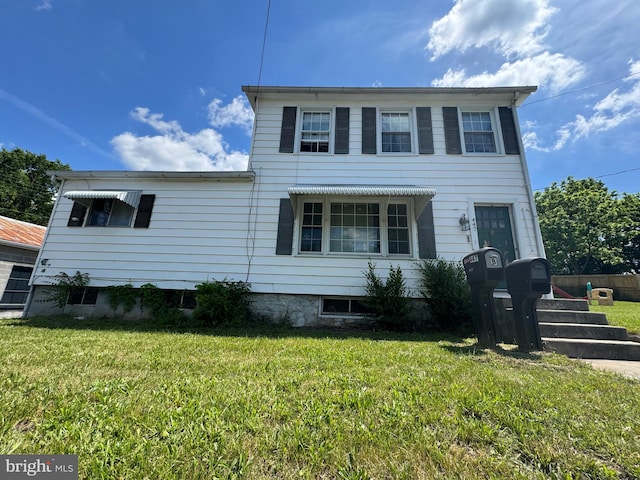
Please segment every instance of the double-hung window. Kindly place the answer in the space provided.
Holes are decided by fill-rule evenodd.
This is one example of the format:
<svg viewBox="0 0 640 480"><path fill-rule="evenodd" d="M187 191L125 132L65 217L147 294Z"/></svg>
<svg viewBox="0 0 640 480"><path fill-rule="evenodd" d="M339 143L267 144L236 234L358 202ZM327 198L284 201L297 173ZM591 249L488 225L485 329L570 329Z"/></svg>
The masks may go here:
<svg viewBox="0 0 640 480"><path fill-rule="evenodd" d="M381 152L394 152L408 153L412 152L411 125L410 116L409 112L387 112L383 111L380 115L381 137Z"/></svg>
<svg viewBox="0 0 640 480"><path fill-rule="evenodd" d="M489 111L462 111L461 116L463 129L465 150L468 153L497 153L495 135L493 127L492 116Z"/></svg>
<svg viewBox="0 0 640 480"><path fill-rule="evenodd" d="M407 203L388 201L345 201L328 200L324 201L307 201L302 203L299 249L301 253L308 252L336 254L344 253L386 255L407 255L411 254L409 224L409 208Z"/></svg>
<svg viewBox="0 0 640 480"><path fill-rule="evenodd" d="M302 111L302 120L300 132L300 152L321 152L325 153L329 152L329 147L331 123L330 112L318 111Z"/></svg>

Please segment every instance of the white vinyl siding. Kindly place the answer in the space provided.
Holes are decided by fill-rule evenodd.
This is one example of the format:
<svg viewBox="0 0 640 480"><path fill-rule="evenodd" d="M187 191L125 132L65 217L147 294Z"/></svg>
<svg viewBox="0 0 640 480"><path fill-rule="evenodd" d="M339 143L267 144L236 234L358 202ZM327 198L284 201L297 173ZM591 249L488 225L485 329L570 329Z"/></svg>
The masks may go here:
<svg viewBox="0 0 640 480"><path fill-rule="evenodd" d="M131 178L67 180L63 188L67 190L104 189L130 189L156 194L151 225L146 229L125 228L94 229L74 229L66 227L73 201L61 199L56 203L42 257L49 259L49 266L34 273L34 283L48 286L50 278L63 270L72 275L77 271L89 273L91 286L152 283L163 289L192 289L204 280L225 279L249 281L253 292L272 294L284 293L339 298L364 296L364 272L371 257L375 260L381 276L386 276L390 263L401 267L409 285L414 288L420 279L416 264L418 242L414 224L417 214L412 201L389 199L380 211L390 224L381 224L381 253L329 253L329 219L324 219L321 253L301 250L302 220L302 201L297 206L291 255L275 255L280 203L290 186L301 184L417 185L433 187L437 194L432 200L438 257L457 261L476 248L474 236L460 230L459 219L464 212L472 222L474 203L513 205L514 231L521 257L537 255L536 226L528 198L522 157L518 155L483 154L480 165L477 155L450 155L446 153L442 106L465 105L465 111L486 111L486 105L510 105L510 99L500 97L487 100L483 94L454 95L442 93L426 99L421 94L381 95L366 92L352 95L329 95L299 94L293 98L260 98L256 116L250 168L256 175L255 183L220 182L198 178L165 180L161 179L136 180ZM362 154L362 107L374 107L383 112L411 112L417 106L431 106L433 153L428 156L386 154L382 155ZM349 155L279 153L284 105L299 107L298 123L304 111L333 112L337 106L349 108ZM391 226L389 204L407 205L408 230ZM322 217L330 216L329 201L346 202L382 203L379 198L351 199L310 198L303 201L323 203ZM393 228L403 240L408 235L409 254L392 252L391 232ZM494 134L499 131L498 124L493 124Z"/></svg>

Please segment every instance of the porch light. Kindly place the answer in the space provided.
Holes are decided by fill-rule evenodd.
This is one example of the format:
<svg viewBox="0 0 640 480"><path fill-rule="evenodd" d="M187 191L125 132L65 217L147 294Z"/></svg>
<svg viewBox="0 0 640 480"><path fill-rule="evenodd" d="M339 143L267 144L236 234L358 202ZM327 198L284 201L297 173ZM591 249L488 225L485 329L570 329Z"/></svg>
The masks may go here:
<svg viewBox="0 0 640 480"><path fill-rule="evenodd" d="M470 222L465 213L463 213L459 220L459 223L462 231L469 231L470 229Z"/></svg>

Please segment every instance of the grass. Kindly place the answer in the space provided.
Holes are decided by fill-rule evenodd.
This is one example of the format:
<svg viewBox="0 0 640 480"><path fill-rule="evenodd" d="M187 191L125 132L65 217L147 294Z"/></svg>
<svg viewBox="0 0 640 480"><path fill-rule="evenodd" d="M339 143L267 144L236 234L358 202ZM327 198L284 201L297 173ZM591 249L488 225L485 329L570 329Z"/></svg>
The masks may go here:
<svg viewBox="0 0 640 480"><path fill-rule="evenodd" d="M78 454L81 479L212 479L216 478L445 479L561 479L640 478L640 383L552 354L521 354L500 350L477 350L473 341L453 337L279 329L170 332L108 320L96 321L61 318L53 320L0 320L0 454L23 453Z"/></svg>
<svg viewBox="0 0 640 480"><path fill-rule="evenodd" d="M629 333L640 335L640 302L636 302L620 301L614 300L614 306L608 306L590 305L589 308L592 311L606 313L608 321L612 325L625 327Z"/></svg>

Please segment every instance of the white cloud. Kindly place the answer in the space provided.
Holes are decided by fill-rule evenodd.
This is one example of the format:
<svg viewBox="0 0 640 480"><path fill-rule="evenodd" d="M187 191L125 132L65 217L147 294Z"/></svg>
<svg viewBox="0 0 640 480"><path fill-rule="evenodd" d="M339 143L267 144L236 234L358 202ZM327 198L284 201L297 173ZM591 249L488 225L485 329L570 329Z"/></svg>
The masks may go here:
<svg viewBox="0 0 640 480"><path fill-rule="evenodd" d="M213 129L207 128L195 133L189 133L184 131L177 121L165 121L162 114L150 112L148 108L138 107L131 112L132 118L153 128L159 134L151 136L137 136L130 132L123 133L113 138L111 143L125 165L134 170L200 171L214 170L219 171L246 170L249 156L244 152L230 151L221 134Z"/></svg>
<svg viewBox="0 0 640 480"><path fill-rule="evenodd" d="M632 120L640 118L640 78L631 78L634 82L630 89L623 92L617 88L612 91L593 107L594 113L590 116L576 115L575 120L561 127L560 132L569 132L568 138L575 140L588 137L592 134L608 131ZM630 62L630 75L637 75L640 71L640 61Z"/></svg>
<svg viewBox="0 0 640 480"><path fill-rule="evenodd" d="M35 11L51 10L53 7L51 3L51 0L43 0L41 4L35 7Z"/></svg>
<svg viewBox="0 0 640 480"><path fill-rule="evenodd" d="M543 50L542 42L546 34L547 20L557 10L550 6L548 0L457 0L447 15L433 22L429 32L430 38L427 47L433 54L433 60L453 50L465 51L469 48L491 47L506 56L529 54Z"/></svg>
<svg viewBox="0 0 640 480"><path fill-rule="evenodd" d="M241 126L251 133L254 117L254 113L245 96L237 96L228 105L224 105L221 99L215 99L208 105L208 111L210 123L213 127L220 128L231 126Z"/></svg>
<svg viewBox="0 0 640 480"><path fill-rule="evenodd" d="M435 86L460 86L537 85L555 92L573 85L584 77L586 67L577 60L560 53L552 53L546 49L544 41L549 29L548 20L558 10L549 4L549 0L456 0L452 9L443 17L433 22L427 47L432 53L432 61L454 50L464 53L471 48L486 48L505 59L496 72L488 71L471 75L465 68L450 68L442 77L431 82Z"/></svg>
<svg viewBox="0 0 640 480"><path fill-rule="evenodd" d="M616 88L599 101L592 107L593 113L589 116L577 114L574 120L565 124L557 130L555 142L550 146L543 145L534 130L535 125L524 125L530 130L523 134L523 142L526 148L544 152L556 151L562 149L567 143L588 137L594 134L611 130L631 121L640 118L640 78L632 77L640 73L640 61L630 62L630 81L635 82L626 92Z"/></svg>
<svg viewBox="0 0 640 480"><path fill-rule="evenodd" d="M506 62L495 72L484 72L480 74L468 76L464 69L455 70L449 69L442 78L432 81L433 85L439 87L451 86L462 87L481 87L511 85L545 85L552 91L557 91L567 87L579 81L584 75L584 66L578 61L560 54L552 54L548 52L544 52L535 56L524 58L511 62Z"/></svg>

